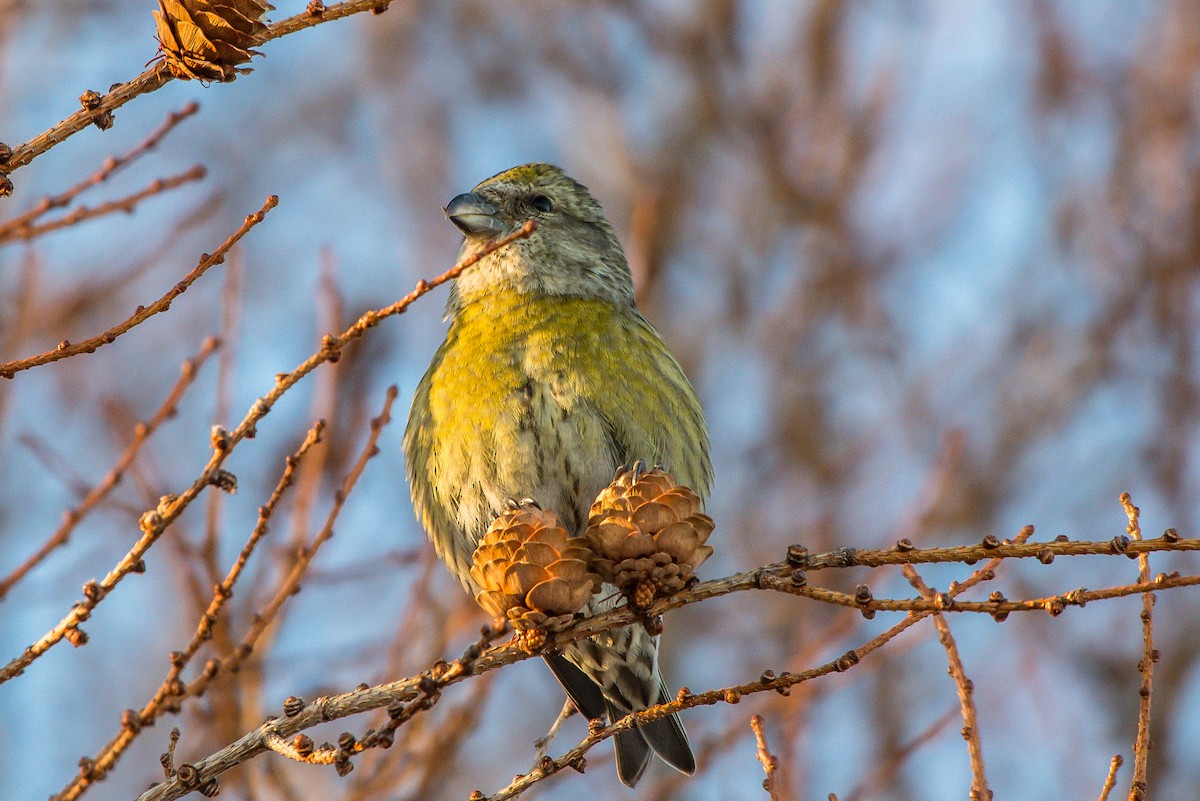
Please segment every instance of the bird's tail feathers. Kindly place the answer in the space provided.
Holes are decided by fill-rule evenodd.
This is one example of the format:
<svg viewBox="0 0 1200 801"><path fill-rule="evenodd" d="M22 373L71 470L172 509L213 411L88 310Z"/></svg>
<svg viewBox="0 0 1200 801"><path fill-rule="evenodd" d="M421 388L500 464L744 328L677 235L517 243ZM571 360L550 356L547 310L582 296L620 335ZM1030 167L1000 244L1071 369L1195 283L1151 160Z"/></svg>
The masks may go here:
<svg viewBox="0 0 1200 801"><path fill-rule="evenodd" d="M651 749L670 766L687 775L694 775L696 768L696 762L687 735L677 714L672 715L644 724L634 731L640 732ZM671 700L665 685L660 681L657 704L665 703Z"/></svg>
<svg viewBox="0 0 1200 801"><path fill-rule="evenodd" d="M696 762L687 736L677 714L672 715L618 732L614 738L618 775L623 784L633 788L644 773L653 753L684 774L691 775L696 771ZM620 719L633 710L625 707L629 702L618 704L604 695L600 687L561 653L544 654L544 658L578 710L589 719L606 715L610 722ZM651 705L665 703L672 700L660 676L654 704L631 704L640 708Z"/></svg>
<svg viewBox="0 0 1200 801"><path fill-rule="evenodd" d="M637 728L621 730L614 736L614 744L618 776L621 782L628 787L632 788L637 784L651 760L652 752L642 730ZM609 701L608 705L608 715L610 722L622 718L624 713Z"/></svg>

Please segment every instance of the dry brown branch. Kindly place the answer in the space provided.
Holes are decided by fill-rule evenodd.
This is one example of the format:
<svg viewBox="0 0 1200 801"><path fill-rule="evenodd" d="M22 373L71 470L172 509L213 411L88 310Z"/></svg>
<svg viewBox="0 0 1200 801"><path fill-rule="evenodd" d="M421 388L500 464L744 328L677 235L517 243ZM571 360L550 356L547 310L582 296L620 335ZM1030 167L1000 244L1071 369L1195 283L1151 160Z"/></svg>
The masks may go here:
<svg viewBox="0 0 1200 801"><path fill-rule="evenodd" d="M286 601L298 591L301 582L318 550L334 534L334 525L348 496L368 462L378 451L376 444L383 429L391 420L391 408L398 393L398 388L394 385L388 388L384 405L380 415L371 421L369 438L358 459L334 495L334 502L323 525L311 542L296 549L295 560L288 574L277 588L273 597L255 616L254 620L237 649L227 657L223 668L231 669L251 652L256 642L270 626Z"/></svg>
<svg viewBox="0 0 1200 801"><path fill-rule="evenodd" d="M4 600L12 587L56 549L66 544L78 522L103 501L118 483L146 441L162 423L173 416L180 400L211 353L220 346L217 338L208 337L197 354L183 363L179 378L160 407L151 418L134 426L134 436L113 466L98 483L88 489L81 502L64 513L63 522L41 547L0 582L0 601Z"/></svg>
<svg viewBox="0 0 1200 801"><path fill-rule="evenodd" d="M9 175L58 144L114 111L136 97L157 90L171 80L172 76L161 63L146 70L128 82L117 85L94 102L27 142L12 149L11 155L0 163L0 176ZM319 15L306 11L270 25L261 40L260 44L321 24L366 11L380 12L386 9L392 0L348 0L324 7Z"/></svg>
<svg viewBox="0 0 1200 801"><path fill-rule="evenodd" d="M591 747L629 725L650 720L696 704L691 702L698 698L705 704L721 702L737 703L744 694L771 689L785 694L794 685L829 673L845 671L859 663L862 657L882 647L901 633L932 613L932 611L909 612L906 617L865 644L822 666L796 674L785 672L777 676L768 670L755 684L738 687L730 687L695 696L682 687L675 702L659 705L639 713L634 713L604 727L589 731L589 736L571 751L556 760L548 760L536 770L516 778L506 787L492 796L479 795L472 801L502 801L520 794L534 784L570 766L580 769L585 754ZM994 557L964 581L951 586L948 594L952 597L994 577L1002 559ZM1013 540L1013 545L1022 545L1034 532L1033 526L1026 526ZM670 597L656 603L649 611L651 615L659 613ZM789 551L789 558L799 556L794 545Z"/></svg>
<svg viewBox="0 0 1200 801"><path fill-rule="evenodd" d="M843 548L817 555L810 555L802 545L789 548L789 564L797 568L818 569L854 567L875 567L885 565L948 563L955 562L969 565L983 559L1035 558L1047 565L1058 556L1111 555L1122 554L1132 558L1139 554L1160 551L1200 551L1200 539L1182 539L1174 530L1168 529L1160 538L1132 541L1124 534L1105 541L1072 541L1063 536L1047 542L1021 543L1000 541L990 534L979 544L937 548L917 548L905 540L899 541L893 549L865 549Z"/></svg>
<svg viewBox="0 0 1200 801"><path fill-rule="evenodd" d="M1119 755L1114 755L1111 760L1106 778L1100 794L1097 801L1108 801L1109 796L1115 785L1118 772L1123 763L1123 758Z"/></svg>
<svg viewBox="0 0 1200 801"><path fill-rule="evenodd" d="M289 699L284 705L284 717L271 719L233 743L199 762L190 764L188 777L172 776L139 796L139 801L155 801L178 798L233 767L270 749L267 741L288 740L306 729L324 722L387 705L391 720L403 722L434 703L444 687L479 673L478 664L486 656L501 652L509 657L506 663L522 660L530 655L514 647L495 648L485 654L483 650L506 630L485 625L482 630L480 639L467 648L461 657L449 663L443 662L415 677L372 688L362 688L338 696L321 698L306 704L300 699ZM370 731L362 740L345 741L345 757L369 747L386 747L387 736ZM301 745L301 751L325 753L326 749L308 749Z"/></svg>
<svg viewBox="0 0 1200 801"><path fill-rule="evenodd" d="M163 178L157 178L144 188L127 196L102 203L94 207L79 206L60 218L39 224L30 224L14 229L7 237L0 233L0 245L7 240L31 240L53 231L73 226L85 221L120 212L131 214L141 201L174 189L203 179L206 175L206 169L201 165L195 165L184 172Z"/></svg>
<svg viewBox="0 0 1200 801"><path fill-rule="evenodd" d="M265 738L269 733L287 739L320 723L387 706L391 721L397 725L433 703L443 687L533 656L512 642L481 654L479 650L503 631L484 627L483 637L450 666L442 662L416 676L323 699L286 710L285 718L273 718L226 747L193 765L195 781L186 786L176 777L155 786L139 797L139 801L163 801L180 797L199 785L269 749ZM864 654L877 649L930 613L916 611L863 646L826 665L802 674L764 674L755 686L784 691L805 679L849 668ZM564 631L551 635L546 647L553 648L617 627L644 620L645 615L623 608L581 621ZM540 769L518 778L519 788L510 785L508 798L573 763L585 750L632 723L636 716L627 716L606 729L558 760L544 760ZM755 584L738 580L762 572L754 571L707 583L659 601L648 611L651 616L670 608L714 596L708 592L717 588L717 595L754 588ZM735 687L695 696L681 689L680 700L638 714L659 716L671 713L663 710L680 703L679 709L741 697ZM992 577L1001 559L994 559L950 591L960 593ZM1033 534L1033 527L1026 527L1014 541L1019 544ZM378 733L362 739L378 745L387 739Z"/></svg>
<svg viewBox="0 0 1200 801"><path fill-rule="evenodd" d="M782 801L779 790L777 773L779 768L779 760L769 749L765 734L762 716L755 713L750 720L750 724L755 736L757 745L757 757L763 767L765 778L762 783L772 801Z"/></svg>
<svg viewBox="0 0 1200 801"><path fill-rule="evenodd" d="M966 740L972 777L972 784L969 796L972 801L990 801L991 793L987 783L977 716L973 696L973 683L966 675L959 651L948 624L941 612L934 612L933 621L939 636L939 640L947 654L950 675L954 681L959 699L963 721L962 736ZM923 580L912 565L904 565L902 569L907 580L926 600L936 600L937 595Z"/></svg>
<svg viewBox="0 0 1200 801"><path fill-rule="evenodd" d="M40 217L53 209L65 207L84 191L105 181L114 173L151 150L178 124L198 111L200 105L193 100L177 111L171 112L163 123L134 148L122 155L109 157L96 172L58 195L47 195L27 212L0 223L0 243L21 238L18 232L29 227Z"/></svg>
<svg viewBox="0 0 1200 801"><path fill-rule="evenodd" d="M287 457L284 470L268 500L260 509L256 525L224 579L217 585L190 641L182 650L170 654L171 667L163 681L141 710L126 710L122 716L121 731L94 756L81 761L81 770L62 791L52 798L56 801L74 801L94 783L103 779L142 730L154 724L163 713L177 712L184 698L200 696L205 685L200 685L195 692L181 681L182 673L204 643L211 638L213 628L254 550L268 529L268 523L281 498L294 481L297 467L309 450L320 441L325 422L319 420L309 430L301 444L293 454ZM214 659L206 663L203 672L207 682L219 671L220 663Z"/></svg>
<svg viewBox="0 0 1200 801"><path fill-rule="evenodd" d="M953 612L989 614L1001 621L1011 612L1044 611L1056 617L1070 606L1084 606L1091 601L1112 599L1146 592L1151 590L1187 587L1200 585L1200 575L1183 576L1174 573L1159 575L1149 582L1109 587L1097 590L1077 589L1055 595L1011 601L994 592L991 600L979 602L957 601L941 592L932 599L881 599L872 597L864 585L853 595L825 588L794 584L792 580L764 574L759 588L793 594L836 605L861 609L867 616L877 612Z"/></svg>
<svg viewBox="0 0 1200 801"><path fill-rule="evenodd" d="M247 216L241 226L232 234L211 254L204 254L195 268L165 294L148 306L138 306L133 315L117 325L96 336L75 344L63 339L55 349L34 356L0 364L0 378L12 378L18 372L84 353L92 353L97 349L113 342L120 336L151 317L170 308L172 302L213 266L222 263L228 250L263 219L278 204L278 198L272 194L257 212Z"/></svg>
<svg viewBox="0 0 1200 801"><path fill-rule="evenodd" d="M1143 801L1147 793L1147 772L1149 753L1151 747L1150 734L1151 690L1153 667L1159 656L1153 646L1153 627L1152 612L1155 601L1153 592L1147 591L1142 594L1142 611L1143 655L1137 666L1140 674L1138 726L1134 747L1134 766L1129 801ZM1127 532L1133 541L1142 541L1138 508L1134 506L1129 493L1121 493L1120 500L1128 518ZM1150 573L1148 555L1142 552L1138 557L1139 569L1139 583L1148 584Z"/></svg>
<svg viewBox="0 0 1200 801"><path fill-rule="evenodd" d="M366 312L340 336L325 335L321 349L290 372L276 376L275 386L265 396L258 398L233 432L218 428L213 434L213 453L198 478L182 494L163 496L157 508L147 511L139 521L143 534L126 555L101 582L89 582L85 587L85 600L77 603L55 627L0 670L0 683L10 680L55 644L67 637L80 646L87 640L79 628L99 602L129 573L144 570L143 556L165 530L205 488L228 477L222 466L229 454L240 442L255 435L257 424L285 392L323 363L337 360L347 344L359 338L385 318L403 313L416 300L438 286L451 280L489 254L520 238L528 236L536 229L535 221L531 220L517 230L464 260L431 281L421 280L412 292L385 308Z"/></svg>
<svg viewBox="0 0 1200 801"><path fill-rule="evenodd" d="M271 720L194 765L197 781L207 781L269 749L266 736L272 734L286 739L320 723L385 706L397 711L391 716L400 723L433 703L446 686L533 656L512 642L478 655L468 654L448 667L443 662L417 676L322 699L302 706L295 714ZM692 695L685 687L674 701L634 713L590 733L586 739L560 758L546 761L492 796L478 796L495 801L515 797L537 782L568 767L577 766L590 748L620 731L688 708L724 702L735 703L744 695L769 691L785 691L799 683L852 668L865 656L881 648L905 630L939 609L934 605L910 612L905 618L861 646L828 663L797 673L768 671L755 681ZM790 565L773 565L701 584L656 602L647 613L651 616L685 605L749 589L772 589L761 582L772 570L793 569ZM622 607L591 618L585 618L547 637L546 648L560 648L571 642L644 620L647 615ZM953 583L946 594L950 599L995 575L995 570L1006 556L997 555L965 581ZM176 779L155 786L140 797L140 801L159 801L176 798L191 790ZM1096 591L1088 599L1112 598L1142 592L1148 588L1139 584ZM984 611L1030 611L1042 608L1040 603L1006 602ZM830 554L808 556L808 563L846 566ZM1034 529L1029 526L1007 548L1017 555ZM1192 550L1200 541L1142 541L1145 546L1187 544L1186 550ZM1154 586L1164 588L1200 583L1200 577L1188 577L1188 581L1166 580ZM1083 547L1100 543L1058 543L1082 552L1095 552ZM918 561L922 555L913 550L904 552ZM347 755L358 751L346 747Z"/></svg>

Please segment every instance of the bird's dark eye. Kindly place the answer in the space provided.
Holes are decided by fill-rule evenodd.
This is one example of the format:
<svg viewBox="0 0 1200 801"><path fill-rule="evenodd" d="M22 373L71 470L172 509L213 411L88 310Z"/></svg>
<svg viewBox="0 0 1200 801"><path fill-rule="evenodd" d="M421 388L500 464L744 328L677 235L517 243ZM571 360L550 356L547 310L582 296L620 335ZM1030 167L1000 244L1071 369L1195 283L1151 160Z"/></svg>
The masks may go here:
<svg viewBox="0 0 1200 801"><path fill-rule="evenodd" d="M540 212L549 213L554 210L554 204L550 198L544 195L539 194L532 197L530 201L532 208Z"/></svg>

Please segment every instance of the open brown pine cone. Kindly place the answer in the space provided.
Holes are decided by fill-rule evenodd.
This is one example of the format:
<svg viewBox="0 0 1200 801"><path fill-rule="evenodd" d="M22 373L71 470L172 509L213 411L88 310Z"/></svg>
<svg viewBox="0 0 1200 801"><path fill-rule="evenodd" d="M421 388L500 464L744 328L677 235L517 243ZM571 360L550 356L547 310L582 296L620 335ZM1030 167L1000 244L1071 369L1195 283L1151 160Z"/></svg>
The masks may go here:
<svg viewBox="0 0 1200 801"><path fill-rule="evenodd" d="M676 483L670 474L658 468L645 472L640 463L618 472L612 483L600 493L591 508L586 537L596 555L593 565L606 582L616 585L635 608L644 609L650 606L656 597L676 592L695 580L695 570L712 554L713 548L705 544L714 527L713 520L702 513L700 497L690 488Z"/></svg>
<svg viewBox="0 0 1200 801"><path fill-rule="evenodd" d="M159 10L155 11L157 35L167 68L176 78L226 82L234 80L238 74L250 72L249 68L239 66L250 61L251 57L260 54L252 49L267 28L261 17L274 7L262 0L158 0Z"/></svg>
<svg viewBox="0 0 1200 801"><path fill-rule="evenodd" d="M600 577L591 568L592 552L584 538L570 537L554 513L531 506L524 506L497 517L474 551L471 575L481 588L475 600L496 618L509 620L517 631L519 640L531 648L539 647L546 629L567 621L600 589Z"/></svg>

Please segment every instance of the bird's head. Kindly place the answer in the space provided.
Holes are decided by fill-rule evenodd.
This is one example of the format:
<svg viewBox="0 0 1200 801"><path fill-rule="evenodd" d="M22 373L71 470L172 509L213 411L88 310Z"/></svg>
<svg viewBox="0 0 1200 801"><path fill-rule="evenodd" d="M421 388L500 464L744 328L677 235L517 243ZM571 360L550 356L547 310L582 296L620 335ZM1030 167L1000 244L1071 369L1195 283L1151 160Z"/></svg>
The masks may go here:
<svg viewBox="0 0 1200 801"><path fill-rule="evenodd" d="M522 226L529 218L538 222L535 232L489 255L458 278L450 300L451 313L460 306L500 290L603 299L626 304L633 302L633 288L629 270L617 236L599 205L586 188L552 165L535 163L515 167L483 181L470 192L454 197L444 209L446 215L466 236L458 258L464 258Z"/></svg>

